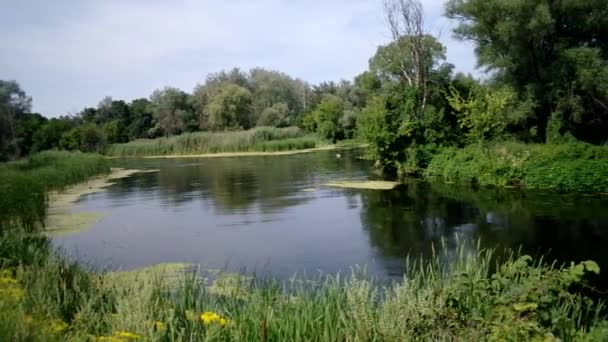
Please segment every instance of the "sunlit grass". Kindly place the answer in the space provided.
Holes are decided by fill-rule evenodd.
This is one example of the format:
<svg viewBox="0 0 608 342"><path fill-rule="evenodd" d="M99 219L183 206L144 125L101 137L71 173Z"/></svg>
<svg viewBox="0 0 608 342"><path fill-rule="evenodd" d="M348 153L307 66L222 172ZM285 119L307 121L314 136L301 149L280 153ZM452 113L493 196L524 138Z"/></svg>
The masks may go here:
<svg viewBox="0 0 608 342"><path fill-rule="evenodd" d="M36 258L0 253L0 257L34 260L15 267L4 266L3 274L11 276L11 285L22 289L22 296L0 299L0 311L0 325L7 340L33 335L35 340L100 340L116 338L156 341L391 341L414 340L555 340L559 338L565 341L577 339L600 340L608 335L608 327L601 313L602 305L571 291L571 285L580 284L585 274L597 272L597 265L591 261L563 268L514 254L498 264L493 252L461 243L456 250L441 246L433 258L408 261L406 274L401 280L388 284L377 283L358 268L346 276L320 276L313 279L294 278L286 281L220 274L213 279L179 265L165 267L168 273L158 272L160 268L116 274L103 274L87 271L75 264L40 250L43 256ZM12 237L13 244L20 244L19 237ZM52 327L58 328L52 335L49 331Z"/></svg>

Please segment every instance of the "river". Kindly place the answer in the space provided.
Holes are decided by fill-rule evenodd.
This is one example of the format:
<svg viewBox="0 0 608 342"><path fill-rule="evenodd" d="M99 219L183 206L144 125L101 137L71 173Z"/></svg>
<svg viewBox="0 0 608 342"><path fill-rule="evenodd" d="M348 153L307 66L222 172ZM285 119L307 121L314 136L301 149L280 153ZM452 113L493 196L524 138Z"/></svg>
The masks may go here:
<svg viewBox="0 0 608 342"><path fill-rule="evenodd" d="M608 266L608 196L566 196L499 189L491 190L409 180L394 190L360 190L332 188L324 185L329 181L378 179L369 161L361 159L362 150L340 151L341 158L331 151L286 156L180 159L116 160L116 166L144 169L159 169L156 173L139 174L119 180L105 191L83 196L74 210L102 212L103 218L90 229L53 238L53 243L69 255L98 269L131 269L167 262L192 263L205 268L270 275L284 279L295 274L312 275L350 271L353 266L366 266L368 273L377 278L393 278L402 276L405 256L430 256L433 244L454 250L458 243L467 242L471 247L479 240L483 248L521 248L523 253L564 261L593 259L603 266ZM601 288L607 283L603 275Z"/></svg>

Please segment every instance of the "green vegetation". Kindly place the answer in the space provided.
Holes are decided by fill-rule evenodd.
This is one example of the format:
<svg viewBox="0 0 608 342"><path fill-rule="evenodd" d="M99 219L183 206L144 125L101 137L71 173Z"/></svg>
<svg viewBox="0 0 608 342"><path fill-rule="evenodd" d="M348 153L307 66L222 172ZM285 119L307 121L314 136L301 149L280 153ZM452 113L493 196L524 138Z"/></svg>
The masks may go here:
<svg viewBox="0 0 608 342"><path fill-rule="evenodd" d="M153 341L182 340L244 341L261 340L372 340L379 341L445 339L472 340L600 340L608 334L608 326L602 313L603 306L573 290L584 283L586 273L599 273L598 265L591 261L560 267L532 261L530 257L513 255L495 268L493 253L463 246L454 253L445 249L429 260L412 261L403 280L387 286L376 285L362 272L355 271L348 277L322 277L314 280L294 279L285 283L221 274L211 280L198 273L167 273L150 271L119 274L95 274L48 252L48 239L13 233L0 235L0 339L5 340L32 340L59 341L101 340L126 341L130 338Z"/></svg>
<svg viewBox="0 0 608 342"><path fill-rule="evenodd" d="M0 86L0 160L16 159L29 153L54 148L99 152L111 144L109 154L117 156L159 155L246 151L276 151L315 147L316 143L312 136L257 141L241 130L264 126L281 127L298 126L321 139L333 142L356 138L368 144L370 158L388 174L443 176L451 180L470 180L486 185L518 185L549 190L594 192L605 191L604 182L592 184L604 168L602 160L588 158L583 154L572 153L576 159L554 168L548 158L559 158L565 148L555 145L566 142L600 145L608 142L608 10L603 0L558 2L541 0L513 3L507 0L448 0L445 5L445 16L458 22L454 32L457 37L475 43L479 66L488 72L482 80L454 72L454 66L446 62L446 48L426 30L421 0L384 0L384 10L392 40L379 48L369 61L369 68L350 81L328 82L312 85L280 72L256 68L246 72L236 69L211 74L190 93L169 86L155 92L148 98L127 102L106 97L94 108L85 108L76 116L51 119L29 113L31 100L15 81L1 81ZM524 169L501 165L501 155L490 156L490 161L475 162L476 157L484 154L478 145L494 146L506 140L505 149L531 150ZM459 163L445 160L457 156ZM552 179L542 179L547 171ZM471 177L474 170L483 174Z"/></svg>
<svg viewBox="0 0 608 342"><path fill-rule="evenodd" d="M498 143L487 145L471 145L463 149L453 148L445 148L439 151L432 159L428 167L423 174L428 177L439 177L452 182L469 182L487 186L513 186L561 192L581 192L592 193L597 192L604 193L608 192L608 148L579 143L558 145L529 145L518 143Z"/></svg>
<svg viewBox="0 0 608 342"><path fill-rule="evenodd" d="M49 151L34 155L24 160L8 164L0 164L0 215L0 232L15 226L21 227L28 231L32 231L43 226L48 203L48 192L52 190L60 190L69 185L85 181L95 175L110 172L109 164L102 156L89 154Z"/></svg>
<svg viewBox="0 0 608 342"><path fill-rule="evenodd" d="M269 152L293 150L314 148L322 144L321 140L313 136L307 135L300 129L296 127L279 128L267 127L259 127L247 131L225 132L208 132L186 133L173 137L148 140L139 140L124 144L114 144L109 147L106 154L110 156L128 157L143 156L184 155L215 153L242 152Z"/></svg>

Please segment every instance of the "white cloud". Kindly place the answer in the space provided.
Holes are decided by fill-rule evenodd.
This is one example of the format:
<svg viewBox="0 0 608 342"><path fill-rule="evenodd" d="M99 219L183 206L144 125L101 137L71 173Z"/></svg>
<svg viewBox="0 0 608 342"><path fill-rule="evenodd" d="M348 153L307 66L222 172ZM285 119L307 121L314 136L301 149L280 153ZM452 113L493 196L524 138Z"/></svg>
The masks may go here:
<svg viewBox="0 0 608 342"><path fill-rule="evenodd" d="M76 8L69 2L56 1L54 13L39 13L40 18L51 18L39 23L26 11L6 14L13 16L23 16L24 23L17 28L0 23L0 39L12 52L0 55L0 78L16 78L34 98L35 109L47 115L58 115L92 105L106 95L128 100L149 95L154 88L170 85L189 91L209 73L235 66L246 68L261 66L280 70L312 82L350 78L365 69L377 46L388 41L380 0L293 0L258 0L254 1L188 0L177 1L159 0L107 0L103 1L86 1ZM470 47L458 48L451 37L449 23L441 18L442 2L437 0L424 0L429 30L440 38L448 47L450 61L465 71L472 71L472 53Z"/></svg>

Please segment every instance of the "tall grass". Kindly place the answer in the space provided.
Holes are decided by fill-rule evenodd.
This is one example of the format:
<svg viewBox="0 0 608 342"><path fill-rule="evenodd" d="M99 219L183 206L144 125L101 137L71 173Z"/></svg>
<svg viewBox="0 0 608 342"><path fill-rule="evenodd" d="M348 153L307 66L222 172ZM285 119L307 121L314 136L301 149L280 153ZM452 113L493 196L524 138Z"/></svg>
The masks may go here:
<svg viewBox="0 0 608 342"><path fill-rule="evenodd" d="M84 181L95 175L110 172L109 164L102 156L98 155L57 151L47 151L30 157L26 160L8 164L0 164L0 231L14 227L19 227L30 231L35 229L43 224L46 213L48 197L48 192L52 190L60 190L69 185Z"/></svg>
<svg viewBox="0 0 608 342"><path fill-rule="evenodd" d="M172 137L149 140L139 140L123 144L115 144L110 146L106 152L108 156L125 157L152 156L200 154L236 152L268 152L305 149L317 147L320 143L317 137L307 135L297 127L280 128L264 127L259 127L247 131L227 132L205 132L187 133Z"/></svg>
<svg viewBox="0 0 608 342"><path fill-rule="evenodd" d="M434 156L424 174L428 177L440 177L448 181L477 183L481 185L504 186L518 186L526 188L562 192L586 192L591 193L608 192L608 146L596 146L580 143L553 145L549 144L541 145L529 145L518 143L497 143L488 146L480 145L472 145L462 149L448 148L442 150Z"/></svg>
<svg viewBox="0 0 608 342"><path fill-rule="evenodd" d="M118 279L114 274L98 275L84 271L77 265L52 256L45 262L25 264L17 268L8 268L8 278L14 279L13 286L24 291L21 296L0 295L0 327L5 341L27 336L32 340L94 340L99 337L128 340L125 335L151 341L331 341L488 340L512 341L533 340L601 340L608 337L608 326L602 312L602 303L593 302L572 290L573 286L583 284L585 274L599 271L593 261L561 268L514 253L497 265L493 252L462 244L457 250L444 249L429 260L412 260L408 265L408 272L401 281L387 285L377 284L358 270L345 277L330 276L313 279L294 279L284 282L226 275L218 277L212 284L198 273L184 272L177 283L161 273L148 277ZM13 244L19 244L19 238L13 236Z"/></svg>

